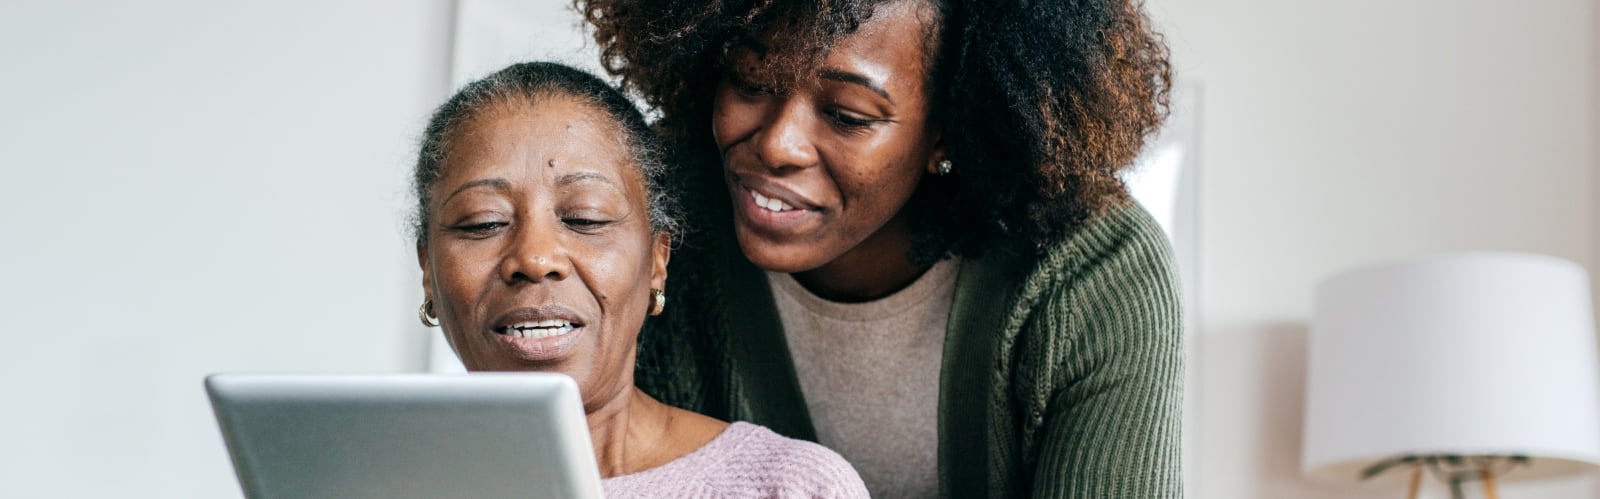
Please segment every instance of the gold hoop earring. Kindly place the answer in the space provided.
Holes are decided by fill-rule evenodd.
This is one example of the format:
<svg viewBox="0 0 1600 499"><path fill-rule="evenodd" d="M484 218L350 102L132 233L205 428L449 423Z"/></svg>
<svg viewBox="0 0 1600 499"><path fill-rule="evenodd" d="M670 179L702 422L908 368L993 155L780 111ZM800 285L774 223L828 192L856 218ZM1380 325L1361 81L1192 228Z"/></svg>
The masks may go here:
<svg viewBox="0 0 1600 499"><path fill-rule="evenodd" d="M651 289L653 302L649 315L654 316L659 316L664 310L666 303L666 298L663 290L657 289Z"/></svg>
<svg viewBox="0 0 1600 499"><path fill-rule="evenodd" d="M439 325L436 316L431 312L432 304L431 299L425 301L419 308L419 319L424 326L431 328L438 327Z"/></svg>

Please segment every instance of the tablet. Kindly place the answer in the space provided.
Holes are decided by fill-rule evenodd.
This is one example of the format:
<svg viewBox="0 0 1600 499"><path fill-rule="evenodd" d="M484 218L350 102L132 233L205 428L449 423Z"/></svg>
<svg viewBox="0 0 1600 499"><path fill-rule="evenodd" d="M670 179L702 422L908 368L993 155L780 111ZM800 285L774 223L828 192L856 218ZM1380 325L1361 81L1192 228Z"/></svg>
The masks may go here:
<svg viewBox="0 0 1600 499"><path fill-rule="evenodd" d="M242 489L250 499L309 498L601 498L600 479L577 386L568 376L551 373L487 373L466 375L270 375L214 374L204 381Z"/></svg>

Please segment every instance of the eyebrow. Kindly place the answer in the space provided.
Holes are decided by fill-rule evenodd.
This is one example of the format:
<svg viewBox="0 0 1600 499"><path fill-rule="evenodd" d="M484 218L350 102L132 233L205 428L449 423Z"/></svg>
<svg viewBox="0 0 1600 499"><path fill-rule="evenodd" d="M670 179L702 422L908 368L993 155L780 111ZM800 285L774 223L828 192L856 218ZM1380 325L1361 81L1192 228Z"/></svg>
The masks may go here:
<svg viewBox="0 0 1600 499"><path fill-rule="evenodd" d="M865 76L855 73L839 70L823 69L818 76L825 79L848 83L856 84L868 88L894 104L894 101L887 91L878 83Z"/></svg>
<svg viewBox="0 0 1600 499"><path fill-rule="evenodd" d="M585 181L597 181L608 184L615 185L610 179L598 173L584 171L586 172L579 172L567 173L557 178L556 185L562 187L575 183Z"/></svg>
<svg viewBox="0 0 1600 499"><path fill-rule="evenodd" d="M477 187L492 187L498 190L509 190L511 186L510 182L502 178L488 178L470 181L457 188L440 203L442 205L448 203L450 199L463 192ZM596 181L612 185L616 185L612 180L598 173L592 172L575 172L562 175L556 179L556 185L563 187L574 183L586 181Z"/></svg>
<svg viewBox="0 0 1600 499"><path fill-rule="evenodd" d="M510 182L502 178L489 178L474 180L466 183L459 187L444 199L439 205L447 204L451 198L462 192L475 188L487 186L492 187L498 190L506 190L510 189Z"/></svg>

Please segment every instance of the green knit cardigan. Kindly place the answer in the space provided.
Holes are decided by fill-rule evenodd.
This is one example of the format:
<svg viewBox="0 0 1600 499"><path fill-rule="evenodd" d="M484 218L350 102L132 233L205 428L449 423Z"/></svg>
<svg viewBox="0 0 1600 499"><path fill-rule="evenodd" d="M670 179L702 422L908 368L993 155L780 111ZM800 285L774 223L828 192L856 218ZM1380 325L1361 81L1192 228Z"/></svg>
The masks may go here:
<svg viewBox="0 0 1600 499"><path fill-rule="evenodd" d="M941 496L958 498L1011 497L1119 498L1181 497L1181 405L1184 356L1179 292L1168 243L1158 226L1143 209L1132 203L1096 216L1037 258L997 252L962 261L946 332L938 405L938 464ZM743 257L727 223L697 232L691 244L681 246L670 262L667 312L649 321L640 338L636 384L664 402L720 418L761 424L791 438L817 440L764 273Z"/></svg>

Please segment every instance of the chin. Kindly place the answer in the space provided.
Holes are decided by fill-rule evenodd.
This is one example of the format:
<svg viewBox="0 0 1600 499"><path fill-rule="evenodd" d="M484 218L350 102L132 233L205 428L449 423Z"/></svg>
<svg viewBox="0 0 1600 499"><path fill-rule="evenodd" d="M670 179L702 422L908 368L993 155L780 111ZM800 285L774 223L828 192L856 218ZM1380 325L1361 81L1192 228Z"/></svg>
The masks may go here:
<svg viewBox="0 0 1600 499"><path fill-rule="evenodd" d="M765 271L785 273L794 273L810 271L828 262L819 262L809 256L816 253L805 246L794 244L781 244L756 236L741 228L736 232L741 251L753 264Z"/></svg>

